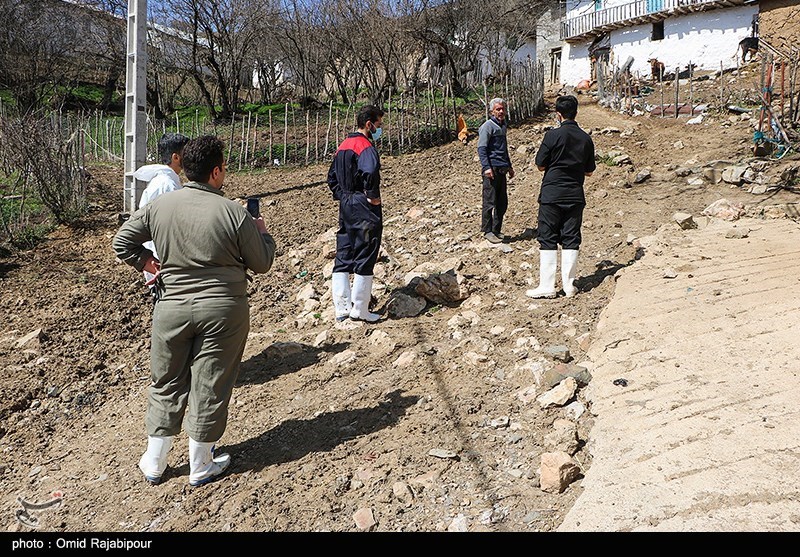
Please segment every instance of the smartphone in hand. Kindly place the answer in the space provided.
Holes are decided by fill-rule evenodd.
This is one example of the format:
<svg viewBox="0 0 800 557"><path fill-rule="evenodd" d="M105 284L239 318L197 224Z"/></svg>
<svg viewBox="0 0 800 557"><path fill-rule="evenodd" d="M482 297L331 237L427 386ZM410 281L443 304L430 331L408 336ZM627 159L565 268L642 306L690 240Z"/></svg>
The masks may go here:
<svg viewBox="0 0 800 557"><path fill-rule="evenodd" d="M260 214L259 202L259 198L255 197L247 197L247 209L250 214L253 218L258 218Z"/></svg>

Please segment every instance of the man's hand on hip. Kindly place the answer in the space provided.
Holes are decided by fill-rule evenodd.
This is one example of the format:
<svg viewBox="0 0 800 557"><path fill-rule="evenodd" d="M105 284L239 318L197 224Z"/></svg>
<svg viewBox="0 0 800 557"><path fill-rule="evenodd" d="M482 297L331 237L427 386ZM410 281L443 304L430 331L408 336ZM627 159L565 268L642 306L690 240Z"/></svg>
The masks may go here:
<svg viewBox="0 0 800 557"><path fill-rule="evenodd" d="M145 262L142 270L154 275L158 274L160 270L160 261L151 255Z"/></svg>
<svg viewBox="0 0 800 557"><path fill-rule="evenodd" d="M160 274L160 261L151 255L144 263L143 271L149 273L154 276L145 283L147 287L155 284Z"/></svg>
<svg viewBox="0 0 800 557"><path fill-rule="evenodd" d="M513 167L508 169L508 177L509 179L513 179L515 175L515 171L514 171Z"/></svg>

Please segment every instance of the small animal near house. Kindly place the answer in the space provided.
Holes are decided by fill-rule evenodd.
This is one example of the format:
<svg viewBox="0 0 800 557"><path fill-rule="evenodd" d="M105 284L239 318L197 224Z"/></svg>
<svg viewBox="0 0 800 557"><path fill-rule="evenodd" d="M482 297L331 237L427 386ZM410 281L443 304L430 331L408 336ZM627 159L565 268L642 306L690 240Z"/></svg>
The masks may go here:
<svg viewBox="0 0 800 557"><path fill-rule="evenodd" d="M665 67L664 63L659 61L655 57L648 60L651 66L651 73L653 82L657 82L662 80L665 72Z"/></svg>
<svg viewBox="0 0 800 557"><path fill-rule="evenodd" d="M755 55L758 51L759 45L759 39L756 37L746 37L740 41L738 46L738 50L741 50L742 59L742 63L745 63L745 57L749 52L751 62Z"/></svg>

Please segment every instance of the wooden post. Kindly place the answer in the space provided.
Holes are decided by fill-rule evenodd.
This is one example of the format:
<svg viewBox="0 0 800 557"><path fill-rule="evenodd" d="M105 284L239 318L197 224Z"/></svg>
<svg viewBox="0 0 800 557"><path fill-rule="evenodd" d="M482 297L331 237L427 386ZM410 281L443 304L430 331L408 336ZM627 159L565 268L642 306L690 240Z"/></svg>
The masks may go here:
<svg viewBox="0 0 800 557"><path fill-rule="evenodd" d="M316 164L319 160L319 113L317 110L315 117L315 154L314 161Z"/></svg>
<svg viewBox="0 0 800 557"><path fill-rule="evenodd" d="M228 159L234 151L234 147L233 140L234 142L235 120L235 115L232 115L231 126L230 138L228 144Z"/></svg>
<svg viewBox="0 0 800 557"><path fill-rule="evenodd" d="M283 165L285 166L287 161L288 141L288 137L289 103L287 102L285 103L284 126L283 149Z"/></svg>
<svg viewBox="0 0 800 557"><path fill-rule="evenodd" d="M724 62L720 61L720 110L722 111L724 108L723 103L724 105L724 100L723 77L723 63Z"/></svg>
<svg viewBox="0 0 800 557"><path fill-rule="evenodd" d="M790 122L794 122L796 119L795 88L795 82L797 75L797 71L798 65L796 59L792 59L792 64L790 70L789 93L789 116Z"/></svg>
<svg viewBox="0 0 800 557"><path fill-rule="evenodd" d="M95 118L94 133L95 137L92 137L92 131L90 128L89 136L92 141L92 156L94 160L97 160L98 156L97 142L96 139L97 130L99 126L98 115L97 111L95 111Z"/></svg>
<svg viewBox="0 0 800 557"><path fill-rule="evenodd" d="M506 75L504 81L504 96L506 103L506 118L510 121L511 119L510 106L509 97L508 99L509 94L508 85L508 75Z"/></svg>
<svg viewBox="0 0 800 557"><path fill-rule="evenodd" d="M785 124L784 111L785 97L784 93L785 83L785 63L784 59L779 61L781 68L781 76L780 99L780 118L782 123Z"/></svg>
<svg viewBox="0 0 800 557"><path fill-rule="evenodd" d="M327 158L330 137L330 133L332 121L332 107L333 101L330 99L329 104L328 123L326 132L324 149L323 153L323 157ZM337 118L338 116L338 107L337 109Z"/></svg>
<svg viewBox="0 0 800 557"><path fill-rule="evenodd" d="M124 120L120 123L119 134L117 137L115 148L115 152L120 153L120 156L124 157Z"/></svg>
<svg viewBox="0 0 800 557"><path fill-rule="evenodd" d="M310 116L308 109L305 113L306 115L306 138L305 161L306 166L309 164L310 144L310 130L309 126L310 124L309 120Z"/></svg>
<svg viewBox="0 0 800 557"><path fill-rule="evenodd" d="M488 120L489 116L489 107L488 105L489 101L486 82L484 78L483 85L484 95L485 115L485 119Z"/></svg>
<svg viewBox="0 0 800 557"><path fill-rule="evenodd" d="M689 118L693 118L693 65L691 59L689 62L689 105L690 109L689 114Z"/></svg>
<svg viewBox="0 0 800 557"><path fill-rule="evenodd" d="M434 104L433 99L432 88L432 84L429 79L428 88L428 99L427 114L426 121L430 124L432 121L432 107Z"/></svg>
<svg viewBox="0 0 800 557"><path fill-rule="evenodd" d="M295 108L293 103L290 103L291 109L291 126L295 135L297 135L296 128ZM296 147L296 151L295 155L298 156L299 154L299 143ZM286 150L288 153L288 135L287 138L287 145ZM292 159L289 159L290 164Z"/></svg>
<svg viewBox="0 0 800 557"><path fill-rule="evenodd" d="M456 98L454 94L451 94L452 110L452 118L451 122L457 131L458 122L458 118L456 106Z"/></svg>
<svg viewBox="0 0 800 557"><path fill-rule="evenodd" d="M679 65L676 69L676 73L674 81L675 87L675 119L677 119L679 115L678 103L679 101L679 76L680 70Z"/></svg>
<svg viewBox="0 0 800 557"><path fill-rule="evenodd" d="M338 106L336 110L335 127L335 141L339 140L341 136L339 134L339 110Z"/></svg>
<svg viewBox="0 0 800 557"><path fill-rule="evenodd" d="M412 103L413 116L408 120L408 124L409 128L408 130L409 144L410 148L414 148L416 137L414 133L414 126L419 124L418 109L416 91L416 87L412 89L412 94L413 98Z"/></svg>
<svg viewBox="0 0 800 557"><path fill-rule="evenodd" d="M766 70L767 58L765 55L761 60L760 86L759 91L760 97L765 91L765 87L767 87L766 78ZM759 120L759 126L758 131L761 132L764 130L762 129L765 112L762 101Z"/></svg>
<svg viewBox="0 0 800 557"><path fill-rule="evenodd" d="M175 113L176 125L176 133L180 133L180 124L178 111L176 109Z"/></svg>
<svg viewBox="0 0 800 557"><path fill-rule="evenodd" d="M86 169L86 160L85 137L85 133L81 133L79 139L79 144L81 164L81 168ZM124 131L124 123L123 125L123 133ZM124 138L124 132L123 135Z"/></svg>
<svg viewBox="0 0 800 557"><path fill-rule="evenodd" d="M386 119L388 123L391 123L391 109L392 89L390 85L389 90L389 94L387 104L387 108ZM391 153L391 140L389 135L390 129L390 125L386 126L387 130L386 134L386 141L388 145L389 153ZM383 145L383 136L380 140L381 144L381 148Z"/></svg>
<svg viewBox="0 0 800 557"><path fill-rule="evenodd" d="M252 112L248 111L247 131L245 141L245 150L244 154L245 164L249 163L250 147L250 136L252 117Z"/></svg>
<svg viewBox="0 0 800 557"><path fill-rule="evenodd" d="M269 123L269 148L268 163L271 167L273 164L273 128L272 121L273 123L272 114L272 109L268 109Z"/></svg>
<svg viewBox="0 0 800 557"><path fill-rule="evenodd" d="M452 93L451 92L452 89L451 84L448 83L443 89L443 94L441 107L442 127L443 129L448 130L450 129L449 116L449 99Z"/></svg>
<svg viewBox="0 0 800 557"><path fill-rule="evenodd" d="M243 119L241 130L240 145L238 161L238 170L241 171L243 162L243 159L245 155L245 136L248 135L249 137L249 127L246 135L246 127Z"/></svg>
<svg viewBox="0 0 800 557"><path fill-rule="evenodd" d="M253 141L252 145L251 156L252 166L255 166L257 155L258 128L258 123L259 115L257 111L253 128Z"/></svg>
<svg viewBox="0 0 800 557"><path fill-rule="evenodd" d="M399 136L399 145L398 154L402 154L402 150L404 145L404 133L405 111L404 109L405 105L404 92L401 92L400 97L400 104L399 125L400 129Z"/></svg>

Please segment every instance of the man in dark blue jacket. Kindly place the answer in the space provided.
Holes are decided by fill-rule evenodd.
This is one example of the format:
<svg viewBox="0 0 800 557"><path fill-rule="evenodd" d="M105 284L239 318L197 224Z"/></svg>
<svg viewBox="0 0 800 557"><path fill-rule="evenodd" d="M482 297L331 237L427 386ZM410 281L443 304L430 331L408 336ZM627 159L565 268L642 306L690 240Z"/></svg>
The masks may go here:
<svg viewBox="0 0 800 557"><path fill-rule="evenodd" d="M380 192L380 159L373 142L380 138L384 111L369 104L360 110L357 116L357 132L352 133L339 145L328 174L327 182L335 200L339 200L339 228L337 232L337 249L332 278L332 290L336 319L340 322L348 317L375 323L380 315L369 312L374 268L380 249L382 230L382 212ZM354 273L352 289L350 283L350 273Z"/></svg>
<svg viewBox="0 0 800 557"><path fill-rule="evenodd" d="M586 203L583 186L586 177L591 176L596 168L594 146L591 137L579 127L575 120L579 103L574 95L558 96L555 107L560 126L546 132L535 159L536 167L544 173L539 199L539 208L537 233L540 246L540 279L538 288L526 291L526 295L533 298L554 298L558 294L555 287L558 250L558 243L562 246L561 256L562 286L566 297L574 296L578 289L574 285L577 269L577 261L581 237L582 214Z"/></svg>
<svg viewBox="0 0 800 557"><path fill-rule="evenodd" d="M515 174L509 155L506 135L507 125L505 121L506 111L506 105L504 100L500 98L494 98L489 103L490 117L479 129L479 137L477 149L481 165L483 182L482 191L482 211L481 232L490 243L500 243L505 238L501 231L504 215L508 207L507 184L507 178L513 178Z"/></svg>

